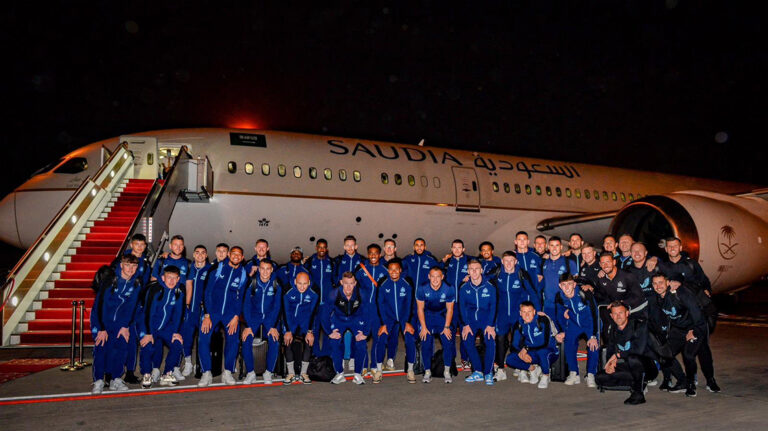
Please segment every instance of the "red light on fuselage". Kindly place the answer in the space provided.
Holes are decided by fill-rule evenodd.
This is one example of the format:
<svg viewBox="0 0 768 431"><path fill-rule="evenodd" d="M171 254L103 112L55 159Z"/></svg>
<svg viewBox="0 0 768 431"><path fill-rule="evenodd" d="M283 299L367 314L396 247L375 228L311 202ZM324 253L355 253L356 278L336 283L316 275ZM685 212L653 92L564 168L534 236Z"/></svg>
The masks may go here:
<svg viewBox="0 0 768 431"><path fill-rule="evenodd" d="M228 127L232 128L241 129L257 129L259 128L255 121L244 119L240 119L242 120L236 120L228 124Z"/></svg>

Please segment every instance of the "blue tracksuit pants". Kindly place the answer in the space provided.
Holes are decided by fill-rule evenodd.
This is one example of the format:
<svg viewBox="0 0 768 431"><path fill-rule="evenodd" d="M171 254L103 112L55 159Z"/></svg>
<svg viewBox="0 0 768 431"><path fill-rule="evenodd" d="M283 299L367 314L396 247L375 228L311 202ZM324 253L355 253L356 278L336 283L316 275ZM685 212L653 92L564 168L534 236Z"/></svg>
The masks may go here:
<svg viewBox="0 0 768 431"><path fill-rule="evenodd" d="M493 366L496 349L495 339L484 334L485 327L480 327L476 328L471 328L474 334L467 336L466 340L462 340L462 345L466 350L473 370L483 372L483 374L490 374L493 370ZM481 360L480 356L475 344L475 338L478 334L482 335L485 346L484 358Z"/></svg>
<svg viewBox="0 0 768 431"><path fill-rule="evenodd" d="M225 336L224 359L224 365L225 369L234 372L237 357L240 344L238 330L232 335L228 334L226 325L230 322L224 321L221 317L211 315L212 325L211 329L207 334L200 331L198 339L198 353L202 371L211 371L211 360L210 343L213 332L223 328Z"/></svg>
<svg viewBox="0 0 768 431"><path fill-rule="evenodd" d="M569 370L579 373L577 358L577 352L579 341L579 339L583 334L588 340L589 336L585 330L575 325L569 325L565 332L565 336L563 344L565 357ZM599 350L592 351L587 347L587 373L596 374L598 365L598 358Z"/></svg>
<svg viewBox="0 0 768 431"><path fill-rule="evenodd" d="M526 363L519 358L517 353L513 353L507 356L506 361L508 366L521 370L528 371L530 366L534 364L540 366L542 370L542 374L548 375L550 372L550 363L555 360L557 356L557 350L549 347L540 349L532 350L527 353L531 356L532 362L530 363Z"/></svg>
<svg viewBox="0 0 768 431"><path fill-rule="evenodd" d="M277 361L279 349L279 340L274 340L267 332L270 328L263 327L263 337L266 339L267 345L267 349L266 365L267 369L270 373L274 372L275 366ZM242 343L242 355L246 370L248 372L254 371L254 359L252 346L254 337L250 334ZM263 326L260 321L250 327L255 331L253 332L258 333L258 328Z"/></svg>
<svg viewBox="0 0 768 431"><path fill-rule="evenodd" d="M337 373L343 372L343 354L345 333L351 333L354 338L357 331L356 326L351 322L347 323L339 322L335 326L343 336L338 339L329 339L330 343L331 355L335 369ZM355 360L355 373L361 373L364 366L367 344L367 340L357 341L353 339L353 357Z"/></svg>
<svg viewBox="0 0 768 431"><path fill-rule="evenodd" d="M166 358L163 374L167 373L173 370L178 364L183 348L182 343L175 341L171 342L170 338L166 338L158 334L152 334L154 339L154 343L149 343L141 349L140 364L141 374L150 374L153 368L159 368L162 362L164 346L169 346L169 352Z"/></svg>
<svg viewBox="0 0 768 431"><path fill-rule="evenodd" d="M443 361L445 366L449 366L453 363L455 355L455 346L454 339L448 340L446 336L442 333L445 321L443 317L442 319L430 321L430 319L426 319L428 333L426 340L422 341L421 346L422 360L425 370L431 369L435 335L440 334L439 337L443 352ZM422 328L418 328L419 332Z"/></svg>
<svg viewBox="0 0 768 431"><path fill-rule="evenodd" d="M114 379L122 376L126 356L129 345L123 337L117 338L118 330L107 330L108 338L104 345L94 346L93 353L94 360L93 363L93 375L94 381L103 379L105 373L110 373Z"/></svg>
<svg viewBox="0 0 768 431"><path fill-rule="evenodd" d="M405 333L399 322L390 322L386 324L388 334L384 333L379 336L376 352L376 363L382 363L384 359L385 347L389 358L394 360L397 350L399 339L399 334L403 333L406 350L406 362L411 363L415 362L415 334Z"/></svg>

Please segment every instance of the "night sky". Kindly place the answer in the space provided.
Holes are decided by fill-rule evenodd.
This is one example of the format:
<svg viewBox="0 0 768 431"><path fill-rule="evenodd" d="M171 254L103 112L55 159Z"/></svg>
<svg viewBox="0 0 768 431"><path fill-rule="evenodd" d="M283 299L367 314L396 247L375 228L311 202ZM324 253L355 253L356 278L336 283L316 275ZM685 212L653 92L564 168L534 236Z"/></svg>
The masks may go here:
<svg viewBox="0 0 768 431"><path fill-rule="evenodd" d="M280 8L260 4L231 10L218 1L197 8L180 1L146 2L94 2L74 7L68 2L10 2L0 11L5 70L2 82L5 119L0 135L4 155L2 195L26 180L29 174L49 161L87 143L127 133L166 128L212 126L243 126L412 143L425 139L428 145L604 164L766 184L766 156L755 152L766 143L766 6L761 2L658 0L573 2L537 0L533 1L472 2L471 6L449 7L443 2L428 2L418 7L361 1L326 9L282 2Z"/></svg>

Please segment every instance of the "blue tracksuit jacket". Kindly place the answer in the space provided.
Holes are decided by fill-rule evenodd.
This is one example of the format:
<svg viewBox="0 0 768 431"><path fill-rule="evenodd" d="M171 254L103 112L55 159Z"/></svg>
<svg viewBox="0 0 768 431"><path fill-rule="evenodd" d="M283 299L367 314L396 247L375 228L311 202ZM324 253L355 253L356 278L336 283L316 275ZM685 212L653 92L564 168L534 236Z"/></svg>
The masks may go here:
<svg viewBox="0 0 768 431"><path fill-rule="evenodd" d="M263 282L257 277L251 280L250 285L246 287L243 308L243 317L247 326L254 329L259 325L263 324L266 329L277 328L277 321L282 308L282 289L274 273L267 282Z"/></svg>
<svg viewBox="0 0 768 431"><path fill-rule="evenodd" d="M470 279L460 287L459 292L458 301L460 313L460 320L463 325L468 325L473 329L484 328L488 326L495 327L497 298L496 287L484 279L479 286L475 286Z"/></svg>
<svg viewBox="0 0 768 431"><path fill-rule="evenodd" d="M108 285L101 288L97 294L91 311L90 320L91 330L94 336L100 331L105 330L118 330L122 328L128 328L134 320L134 317L142 286L138 273L133 276L130 280L123 279L118 272L114 281Z"/></svg>
<svg viewBox="0 0 768 431"><path fill-rule="evenodd" d="M294 285L290 290L283 295L283 311L285 330L297 334L304 334L310 330L315 330L316 322L316 317L318 305L318 295L310 287L302 294Z"/></svg>
<svg viewBox="0 0 768 431"><path fill-rule="evenodd" d="M143 337L148 334L157 335L167 340L171 340L174 333L181 333L181 325L183 321L185 299L183 291L178 285L172 289L167 288L161 280L157 280L148 286L146 296L143 303L140 307L137 323L139 337Z"/></svg>
<svg viewBox="0 0 768 431"><path fill-rule="evenodd" d="M320 305L324 305L325 299L334 286L335 266L333 259L327 256L323 259L319 259L315 253L305 262L304 266L309 274L313 289L318 295L320 299Z"/></svg>
<svg viewBox="0 0 768 431"><path fill-rule="evenodd" d="M230 265L228 259L213 266L209 269L206 286L204 292L204 312L211 315L212 323L216 323L218 318L225 324L232 320L236 316L240 316L242 309L244 288L248 285L249 278L245 268L240 264L236 269Z"/></svg>
<svg viewBox="0 0 768 431"><path fill-rule="evenodd" d="M428 273L431 268L436 266L443 267L429 251L424 251L421 255L413 253L407 256L402 260L403 266L403 276L410 279L412 285L419 286L428 282Z"/></svg>
<svg viewBox="0 0 768 431"><path fill-rule="evenodd" d="M401 278L397 281L393 281L388 278L379 285L377 296L377 306L379 321L382 325L387 324L399 323L403 329L406 323L411 323L413 316L413 288L409 282Z"/></svg>
<svg viewBox="0 0 768 431"><path fill-rule="evenodd" d="M158 258L152 270L152 276L159 280L163 273L163 269L168 266L175 266L179 268L180 272L180 276L179 285L183 287L186 283L188 273L190 264L189 260L183 257L177 259L171 258L169 254L166 258Z"/></svg>

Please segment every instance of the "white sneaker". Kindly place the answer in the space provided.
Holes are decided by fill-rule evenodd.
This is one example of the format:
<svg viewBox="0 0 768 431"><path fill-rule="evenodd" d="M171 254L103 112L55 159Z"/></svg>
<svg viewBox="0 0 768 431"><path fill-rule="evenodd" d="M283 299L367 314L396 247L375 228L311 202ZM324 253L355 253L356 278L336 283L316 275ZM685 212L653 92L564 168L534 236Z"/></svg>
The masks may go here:
<svg viewBox="0 0 768 431"><path fill-rule="evenodd" d="M332 384L340 384L346 382L346 381L345 377L343 373L344 372L336 374L336 375L331 381Z"/></svg>
<svg viewBox="0 0 768 431"><path fill-rule="evenodd" d="M450 384L453 382L451 373L449 371L448 373L444 373L444 383L449 384Z"/></svg>
<svg viewBox="0 0 768 431"><path fill-rule="evenodd" d="M567 385L572 386L570 385L580 384L580 377L576 372L572 371L571 371L563 384Z"/></svg>
<svg viewBox="0 0 768 431"><path fill-rule="evenodd" d="M519 382L524 383L530 383L529 371L520 371L518 377Z"/></svg>
<svg viewBox="0 0 768 431"><path fill-rule="evenodd" d="M246 377L244 378L243 383L245 385L250 385L254 383L255 382L257 377L254 371L252 371L247 373Z"/></svg>
<svg viewBox="0 0 768 431"><path fill-rule="evenodd" d="M425 370L424 376L422 380L423 383L430 383L431 381L431 370Z"/></svg>
<svg viewBox="0 0 768 431"><path fill-rule="evenodd" d="M657 378L652 380L646 381L646 386L657 386L658 384Z"/></svg>
<svg viewBox="0 0 768 431"><path fill-rule="evenodd" d="M588 373L586 379L586 383L587 387L591 388L595 388L597 387L595 379L595 375L591 373Z"/></svg>
<svg viewBox="0 0 768 431"><path fill-rule="evenodd" d="M202 374L197 386L200 387L205 387L209 386L212 382L212 373L209 371L207 371Z"/></svg>
<svg viewBox="0 0 768 431"><path fill-rule="evenodd" d="M234 385L236 384L236 380L234 378L232 374L233 373L228 370L224 370L222 373L221 380L223 384L228 385Z"/></svg>
<svg viewBox="0 0 768 431"><path fill-rule="evenodd" d="M353 371L354 371L355 367L355 362L354 358L350 358L348 362L348 370Z"/></svg>
<svg viewBox="0 0 768 431"><path fill-rule="evenodd" d="M147 373L143 375L142 380L141 385L142 383L142 388L147 389L151 388L153 381L151 374Z"/></svg>
<svg viewBox="0 0 768 431"><path fill-rule="evenodd" d="M152 381L153 383L157 383L161 375L161 373L159 369L157 368L153 368L151 374Z"/></svg>
<svg viewBox="0 0 768 431"><path fill-rule="evenodd" d="M163 375L162 375L159 382L161 386L174 386L178 384L178 382L175 377L173 373L174 372L169 372Z"/></svg>
<svg viewBox="0 0 768 431"><path fill-rule="evenodd" d="M507 376L505 370L501 368L498 368L495 373L494 378L497 381L502 381L507 380Z"/></svg>
<svg viewBox="0 0 768 431"><path fill-rule="evenodd" d="M538 384L538 388L540 389L544 389L548 388L549 380L549 375L542 375L539 380Z"/></svg>
<svg viewBox="0 0 768 431"><path fill-rule="evenodd" d="M535 366L534 370L530 371L529 374L529 383L532 384L537 384L541 375L541 370L540 366L536 365Z"/></svg>
<svg viewBox="0 0 768 431"><path fill-rule="evenodd" d="M266 371L263 374L263 378L264 384L271 385L273 382L272 377L272 373L268 371L264 370Z"/></svg>
<svg viewBox="0 0 768 431"><path fill-rule="evenodd" d="M91 393L94 394L100 394L103 392L104 386L104 379L100 379L94 382L93 381Z"/></svg>
<svg viewBox="0 0 768 431"><path fill-rule="evenodd" d="M109 389L112 391L125 391L129 390L129 388L121 378L115 378L110 382Z"/></svg>
<svg viewBox="0 0 768 431"><path fill-rule="evenodd" d="M185 378L181 371L179 367L174 367L173 372L172 371L173 376L177 381L177 382L185 380Z"/></svg>
<svg viewBox="0 0 768 431"><path fill-rule="evenodd" d="M184 366L183 370L181 374L184 378L192 374L194 370L194 367L192 363L191 356L187 356L186 358L185 356Z"/></svg>
<svg viewBox="0 0 768 431"><path fill-rule="evenodd" d="M365 381L361 374L355 373L353 378L353 382L358 385L362 385L365 384Z"/></svg>
<svg viewBox="0 0 768 431"><path fill-rule="evenodd" d="M384 368L385 371L394 371L395 369L393 359L391 359L391 358L387 360L385 365Z"/></svg>
<svg viewBox="0 0 768 431"><path fill-rule="evenodd" d="M518 377L519 379L520 373L521 371L517 369L514 369L513 373L513 377Z"/></svg>

